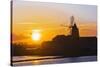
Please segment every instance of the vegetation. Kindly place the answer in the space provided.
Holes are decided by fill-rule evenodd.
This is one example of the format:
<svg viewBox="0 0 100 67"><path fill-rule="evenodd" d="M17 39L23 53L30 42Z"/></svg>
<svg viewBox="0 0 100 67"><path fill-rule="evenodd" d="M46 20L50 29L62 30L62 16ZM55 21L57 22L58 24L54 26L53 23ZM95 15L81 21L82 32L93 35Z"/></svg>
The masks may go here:
<svg viewBox="0 0 100 67"><path fill-rule="evenodd" d="M15 44L17 43L13 44L12 45L12 56L17 56L32 55L42 55L51 56L49 55L58 56L62 56L71 57L82 56L93 55L97 55L97 38L95 37L81 37L78 39L74 39L69 36L59 35L60 36L56 36L52 41L47 41L42 43L40 47L36 48L38 47L30 46L32 47L24 46L27 44L21 44L23 43Z"/></svg>

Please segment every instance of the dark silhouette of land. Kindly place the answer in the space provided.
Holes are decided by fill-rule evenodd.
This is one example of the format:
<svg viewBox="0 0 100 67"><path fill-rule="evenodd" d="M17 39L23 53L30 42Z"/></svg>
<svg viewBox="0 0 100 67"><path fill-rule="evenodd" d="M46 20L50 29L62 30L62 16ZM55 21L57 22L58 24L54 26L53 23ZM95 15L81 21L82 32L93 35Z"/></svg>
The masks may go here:
<svg viewBox="0 0 100 67"><path fill-rule="evenodd" d="M19 56L30 55L35 56L33 55L44 56L56 56L71 57L86 56L91 56L95 55L96 57L97 53L97 37L80 37L79 32L79 30L75 22L74 23L74 18L72 15L71 20L71 25L69 27L70 31L70 35L66 36L67 35L58 35L53 38L52 41L46 41L42 43L40 47L37 48L33 46L33 49L27 50L26 48L28 47L21 45L23 44L18 43L20 44L12 44L12 56Z"/></svg>

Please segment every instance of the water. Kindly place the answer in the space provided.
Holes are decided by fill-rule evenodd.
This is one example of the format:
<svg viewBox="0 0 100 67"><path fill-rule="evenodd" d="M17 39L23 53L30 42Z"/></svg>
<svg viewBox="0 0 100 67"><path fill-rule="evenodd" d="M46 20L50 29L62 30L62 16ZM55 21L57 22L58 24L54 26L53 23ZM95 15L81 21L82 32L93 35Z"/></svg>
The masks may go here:
<svg viewBox="0 0 100 67"><path fill-rule="evenodd" d="M14 62L12 62L14 66L18 66L31 65L35 65L48 64L53 64L66 63L80 62L96 61L97 59L97 57L95 56L86 56L80 57L66 58L58 58L56 59L54 58L58 56L14 56L13 59L13 61L28 60L28 61ZM34 60L29 60L29 59L33 59ZM44 59L47 58L49 59ZM40 60L38 60L39 58ZM42 59L43 60L41 60L41 59Z"/></svg>

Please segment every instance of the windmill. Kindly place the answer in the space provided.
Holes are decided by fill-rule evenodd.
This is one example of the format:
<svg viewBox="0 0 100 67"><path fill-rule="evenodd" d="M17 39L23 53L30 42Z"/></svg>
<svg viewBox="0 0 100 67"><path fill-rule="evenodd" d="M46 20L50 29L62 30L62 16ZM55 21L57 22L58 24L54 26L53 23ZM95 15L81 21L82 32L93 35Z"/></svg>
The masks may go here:
<svg viewBox="0 0 100 67"><path fill-rule="evenodd" d="M70 19L70 25L69 26L61 24L61 26L66 27L67 27L67 31L69 32L69 35L72 35L72 28L75 22L74 21L74 16L71 16Z"/></svg>

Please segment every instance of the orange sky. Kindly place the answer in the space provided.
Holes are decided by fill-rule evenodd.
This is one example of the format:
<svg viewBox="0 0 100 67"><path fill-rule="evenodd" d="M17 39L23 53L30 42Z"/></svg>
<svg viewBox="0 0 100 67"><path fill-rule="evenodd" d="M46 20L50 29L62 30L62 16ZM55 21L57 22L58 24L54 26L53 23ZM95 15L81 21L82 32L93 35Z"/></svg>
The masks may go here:
<svg viewBox="0 0 100 67"><path fill-rule="evenodd" d="M60 24L69 25L70 21L70 16L74 15L75 19L75 21L79 29L80 35L81 36L96 36L97 34L97 23L96 25L97 19L96 19L97 17L96 6L82 5L74 5L64 4L48 3L33 2L23 1L14 1L13 4L13 25L12 29L13 28L12 32L13 38L13 42L27 42L27 43L31 42L31 43L33 42L31 37L32 35L32 30L42 30L40 31L41 37L41 38L40 42L44 41L53 40L51 39L57 35L68 35L68 32L67 27L60 26L62 25Z"/></svg>

